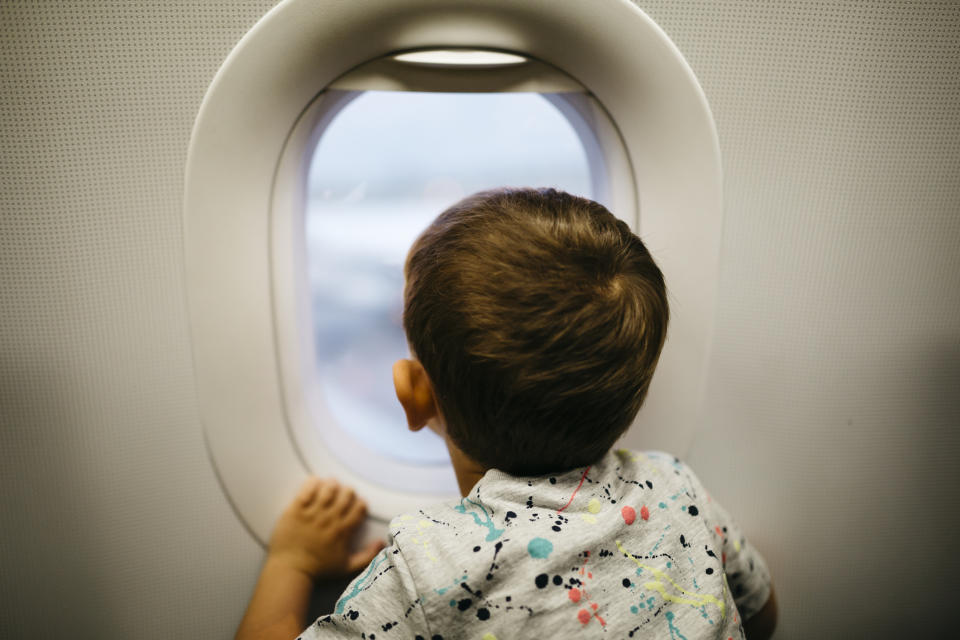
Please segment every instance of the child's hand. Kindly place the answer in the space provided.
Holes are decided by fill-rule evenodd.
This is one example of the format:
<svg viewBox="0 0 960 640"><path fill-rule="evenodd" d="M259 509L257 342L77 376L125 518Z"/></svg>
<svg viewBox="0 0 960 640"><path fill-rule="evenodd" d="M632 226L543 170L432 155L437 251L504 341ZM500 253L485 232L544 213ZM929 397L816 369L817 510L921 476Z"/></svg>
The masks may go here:
<svg viewBox="0 0 960 640"><path fill-rule="evenodd" d="M380 541L373 542L362 550L354 553L349 552L351 534L364 520L367 506L350 488L342 486L334 480L311 477L304 483L297 496L277 521L268 547L268 558L304 573L312 579L347 575L358 571L367 565L385 545Z"/></svg>

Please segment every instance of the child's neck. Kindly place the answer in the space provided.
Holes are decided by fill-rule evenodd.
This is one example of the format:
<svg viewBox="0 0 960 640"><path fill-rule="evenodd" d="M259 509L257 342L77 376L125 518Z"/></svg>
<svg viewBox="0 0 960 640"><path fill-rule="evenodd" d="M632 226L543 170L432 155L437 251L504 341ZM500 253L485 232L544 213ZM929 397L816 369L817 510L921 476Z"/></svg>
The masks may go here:
<svg viewBox="0 0 960 640"><path fill-rule="evenodd" d="M444 437L457 480L461 495L465 497L469 494L474 486L485 474L487 469L464 454L448 437Z"/></svg>

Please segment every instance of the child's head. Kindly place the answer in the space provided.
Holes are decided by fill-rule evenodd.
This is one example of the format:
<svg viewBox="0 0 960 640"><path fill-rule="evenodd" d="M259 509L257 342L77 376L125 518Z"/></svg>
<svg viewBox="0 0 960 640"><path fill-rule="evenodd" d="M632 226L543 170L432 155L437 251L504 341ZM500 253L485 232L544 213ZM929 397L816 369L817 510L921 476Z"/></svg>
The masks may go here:
<svg viewBox="0 0 960 640"><path fill-rule="evenodd" d="M472 194L443 212L416 240L407 257L403 323L410 346L428 376L447 435L462 452L481 465L517 475L534 475L588 465L602 457L632 422L643 401L666 336L669 309L662 274L639 238L600 204L553 189L499 189Z"/></svg>

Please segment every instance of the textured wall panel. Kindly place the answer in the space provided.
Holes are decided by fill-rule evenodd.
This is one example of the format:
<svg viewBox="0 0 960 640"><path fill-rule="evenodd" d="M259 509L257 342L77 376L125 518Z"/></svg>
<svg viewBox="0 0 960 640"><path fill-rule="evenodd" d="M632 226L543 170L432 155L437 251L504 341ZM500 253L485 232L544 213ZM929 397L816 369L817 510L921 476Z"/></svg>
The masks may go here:
<svg viewBox="0 0 960 640"><path fill-rule="evenodd" d="M734 512L768 558L780 599L779 637L911 637L943 630L958 564L947 536L957 524L960 382L960 8L955 2L638 1L688 57L715 111L725 163L726 215L715 349L706 398L709 418L688 457L715 495ZM181 202L187 141L201 98L226 54L272 3L264 2L94 3L0 3L0 509L0 637L154 638L231 636L251 589L262 554L229 509L206 458L197 411L182 282Z"/></svg>
<svg viewBox="0 0 960 640"><path fill-rule="evenodd" d="M181 207L186 146L199 102L222 59L270 4L76 3L0 3L0 436L3 533L0 545L0 638L47 637L66 634L82 638L179 637L227 637L243 610L261 553L234 517L207 461L197 414L182 284Z"/></svg>
<svg viewBox="0 0 960 640"><path fill-rule="evenodd" d="M780 637L915 637L947 627L948 611L940 605L960 565L949 549L960 482L955 460L960 452L960 181L960 8L955 2L703 2L640 2L683 50L702 83L716 115L725 169L726 215L714 356L708 384L707 421L689 456L709 488L741 519L769 560L780 600Z"/></svg>

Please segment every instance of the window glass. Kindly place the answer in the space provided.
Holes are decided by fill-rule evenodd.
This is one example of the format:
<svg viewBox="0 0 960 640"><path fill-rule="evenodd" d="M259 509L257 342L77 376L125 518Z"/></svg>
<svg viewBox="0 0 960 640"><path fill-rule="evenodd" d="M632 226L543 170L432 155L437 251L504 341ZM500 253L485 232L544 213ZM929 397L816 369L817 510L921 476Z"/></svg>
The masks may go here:
<svg viewBox="0 0 960 640"><path fill-rule="evenodd" d="M346 433L387 457L416 464L436 465L449 463L442 439L429 432L409 433L392 387L392 362L409 354L401 323L404 258L414 239L441 211L463 197L481 189L502 186L554 187L590 198L590 174L585 152L573 128L545 98L532 93L432 93L371 91L363 93L342 109L322 134L309 165L305 238L317 372L321 391L337 425L318 425L326 439Z"/></svg>

